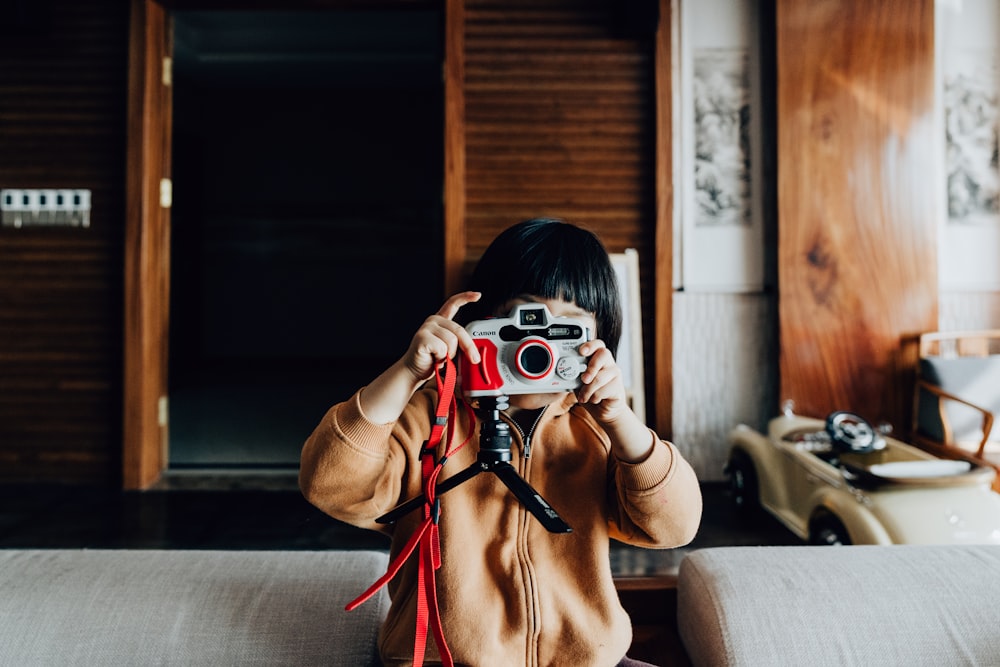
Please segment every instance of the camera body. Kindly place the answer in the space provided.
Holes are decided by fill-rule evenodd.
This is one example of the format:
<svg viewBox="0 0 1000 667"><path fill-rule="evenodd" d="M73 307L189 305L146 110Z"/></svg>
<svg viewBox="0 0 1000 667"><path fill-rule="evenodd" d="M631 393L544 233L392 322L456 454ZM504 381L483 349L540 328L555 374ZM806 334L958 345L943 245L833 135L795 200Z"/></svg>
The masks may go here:
<svg viewBox="0 0 1000 667"><path fill-rule="evenodd" d="M572 391L583 385L580 378L587 365L587 358L580 355L577 348L591 338L591 332L585 324L573 318L553 317L544 304L527 303L515 306L506 318L492 318L470 322L466 329L472 337L481 358L480 364L472 364L464 354L459 355L459 372L463 393L467 398Z"/></svg>

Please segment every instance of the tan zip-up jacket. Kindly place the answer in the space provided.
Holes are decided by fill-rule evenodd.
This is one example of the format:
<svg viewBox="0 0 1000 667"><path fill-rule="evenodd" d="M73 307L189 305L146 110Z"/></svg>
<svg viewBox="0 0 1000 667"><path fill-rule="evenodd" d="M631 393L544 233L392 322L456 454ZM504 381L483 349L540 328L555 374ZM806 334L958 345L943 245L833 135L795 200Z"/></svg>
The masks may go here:
<svg viewBox="0 0 1000 667"><path fill-rule="evenodd" d="M511 421L513 467L572 528L571 534L551 534L524 508L495 474L481 473L441 495L440 533L443 566L437 573L437 590L445 638L457 665L493 667L569 665L611 667L624 657L631 643L631 623L616 594L609 562L609 538L651 548L677 547L692 540L701 519L701 494L694 472L674 446L661 440L645 460L635 464L620 463L610 453L610 439L571 393L546 408L530 433L530 457L523 457L525 437ZM418 390L396 424L380 425L369 422L360 409L359 394L331 408L305 444L301 459L300 486L306 498L329 515L353 525L390 532L392 557L396 556L424 515L419 508L388 528L374 521L402 501L421 494L420 450L429 433L438 395L433 389ZM389 586L392 605L380 635L380 651L385 665L407 665L412 662L417 558L414 553ZM478 434L444 465L439 481L466 469L477 460ZM461 409L455 436L460 443L473 427ZM427 663L439 660L433 638L428 634ZM358 582L358 595L373 582Z"/></svg>

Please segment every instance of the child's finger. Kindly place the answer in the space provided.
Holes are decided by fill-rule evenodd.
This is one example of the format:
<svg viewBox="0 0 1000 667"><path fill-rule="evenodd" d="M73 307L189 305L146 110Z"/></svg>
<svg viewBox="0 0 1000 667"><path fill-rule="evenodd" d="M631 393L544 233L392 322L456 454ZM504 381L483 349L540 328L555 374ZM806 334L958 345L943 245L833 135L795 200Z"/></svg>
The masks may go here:
<svg viewBox="0 0 1000 667"><path fill-rule="evenodd" d="M466 304L478 301L481 296L481 292L469 291L465 291L451 296L442 306L437 314L449 320L453 320L459 309Z"/></svg>
<svg viewBox="0 0 1000 667"><path fill-rule="evenodd" d="M475 345L474 340L465 328L460 327L460 331L457 332L458 340L458 344L462 352L468 357L470 362L474 364L479 364L481 360L479 349Z"/></svg>
<svg viewBox="0 0 1000 667"><path fill-rule="evenodd" d="M475 350L471 337L463 327L452 320L446 319L440 316L434 316L431 320L433 327L429 332L447 345L447 354L439 358L439 361L452 357L461 349L468 354L470 349Z"/></svg>
<svg viewBox="0 0 1000 667"><path fill-rule="evenodd" d="M596 348L588 351L589 357L586 369L581 379L585 383L590 383L604 368L617 368L612 356L602 342L596 341L601 344ZM584 350L581 345L581 352Z"/></svg>
<svg viewBox="0 0 1000 667"><path fill-rule="evenodd" d="M593 355L598 351L602 349L606 349L606 344L600 339L593 339L582 344L579 349L579 352L582 356L589 357Z"/></svg>

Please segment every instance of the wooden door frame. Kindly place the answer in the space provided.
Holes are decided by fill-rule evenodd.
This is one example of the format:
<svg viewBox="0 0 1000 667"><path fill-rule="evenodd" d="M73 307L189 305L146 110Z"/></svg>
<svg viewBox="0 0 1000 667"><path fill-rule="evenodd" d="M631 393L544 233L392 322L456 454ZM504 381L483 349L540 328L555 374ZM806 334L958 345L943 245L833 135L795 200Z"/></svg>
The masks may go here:
<svg viewBox="0 0 1000 667"><path fill-rule="evenodd" d="M131 0L130 15L126 163L127 167L124 257L124 344L122 485L126 489L147 489L158 481L168 464L168 371L170 272L170 238L169 182L171 170L172 95L169 60L172 53L172 24L169 12L173 9L220 9L263 8L243 0ZM445 219L446 263L464 255L464 220L454 212L464 209L464 153L449 148L450 162L445 162L449 196ZM463 64L461 58L446 58L451 73L446 86L446 121L449 127L464 129ZM435 0L382 0L368 3L351 0L331 0L321 5L329 9L342 9L434 6ZM462 20L446 22L445 50L462 55ZM447 0L450 14L463 15L462 0ZM276 0L273 8L296 9ZM451 147L456 135L452 133L445 143Z"/></svg>
<svg viewBox="0 0 1000 667"><path fill-rule="evenodd" d="M654 258L655 296L654 315L655 347L653 351L655 375L652 408L655 429L660 436L672 440L673 379L672 374L673 350L673 299L674 209L673 171L673 94L675 63L675 38L679 29L678 0L659 0L659 19L655 37L654 56L655 144L654 171L655 187Z"/></svg>
<svg viewBox="0 0 1000 667"><path fill-rule="evenodd" d="M166 420L168 319L169 315L170 254L169 179L170 174L172 114L169 59L172 47L170 20L164 7L153 0L131 0L128 84L126 179L126 211L124 237L124 375L122 482L124 489L143 489L155 484L166 464L167 430Z"/></svg>

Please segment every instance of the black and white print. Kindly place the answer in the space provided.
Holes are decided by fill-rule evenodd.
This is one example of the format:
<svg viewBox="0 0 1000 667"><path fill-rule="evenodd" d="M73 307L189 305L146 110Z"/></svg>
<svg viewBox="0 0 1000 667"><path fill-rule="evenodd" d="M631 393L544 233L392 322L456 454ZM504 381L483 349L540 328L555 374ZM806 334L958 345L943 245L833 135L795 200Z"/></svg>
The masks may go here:
<svg viewBox="0 0 1000 667"><path fill-rule="evenodd" d="M1000 173L998 169L998 134L997 65L993 54L965 53L944 77L944 106L946 141L948 223L968 225L996 223L1000 220Z"/></svg>
<svg viewBox="0 0 1000 667"><path fill-rule="evenodd" d="M695 52L693 62L693 84L695 151L695 226L748 226L752 224L751 205L751 172L749 61L747 49L700 49Z"/></svg>

